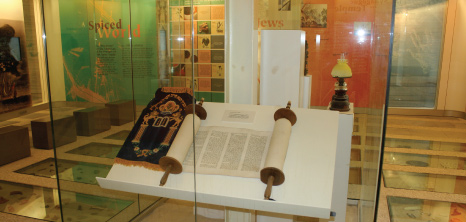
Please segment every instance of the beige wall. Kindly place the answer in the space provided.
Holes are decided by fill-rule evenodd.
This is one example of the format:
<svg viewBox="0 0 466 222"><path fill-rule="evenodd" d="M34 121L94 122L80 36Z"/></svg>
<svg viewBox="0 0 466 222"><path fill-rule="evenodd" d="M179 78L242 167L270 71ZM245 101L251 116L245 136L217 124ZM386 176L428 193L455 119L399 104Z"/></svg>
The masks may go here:
<svg viewBox="0 0 466 222"><path fill-rule="evenodd" d="M50 80L51 100L53 101L66 101L66 95L64 77L63 59L62 57L60 20L59 13L59 5L58 1L54 0L44 0L44 5L45 23L47 39L47 48L48 64Z"/></svg>
<svg viewBox="0 0 466 222"><path fill-rule="evenodd" d="M442 69L440 78L437 109L441 110L466 111L466 59L466 40L466 1L462 0L450 0L448 8L446 28L444 48L443 56Z"/></svg>
<svg viewBox="0 0 466 222"><path fill-rule="evenodd" d="M0 11L0 19L17 20L22 21L24 20L23 15L23 9L22 0L0 0L0 6L1 4Z"/></svg>

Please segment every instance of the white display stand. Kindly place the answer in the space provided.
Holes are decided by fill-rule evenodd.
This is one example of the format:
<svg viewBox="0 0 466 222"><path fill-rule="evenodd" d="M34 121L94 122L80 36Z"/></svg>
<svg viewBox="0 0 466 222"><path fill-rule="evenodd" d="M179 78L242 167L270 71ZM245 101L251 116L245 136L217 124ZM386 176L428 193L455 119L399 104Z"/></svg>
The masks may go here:
<svg viewBox="0 0 466 222"><path fill-rule="evenodd" d="M343 158L341 154L337 156L337 149L350 147L352 127L352 115L344 114L334 111L302 109L294 108L298 121L293 127L286 159L284 167L285 181L281 186L273 186L272 197L275 201L264 200L263 196L266 185L261 182L259 178L245 178L216 175L205 175L189 173L170 175L165 186L160 187L159 182L164 172L153 171L140 167L131 167L115 164L106 178L97 178L100 186L104 188L177 199L192 201L196 200L201 203L205 203L231 207L295 215L322 218L329 218L336 201L346 203L346 195L343 200L333 196L337 157ZM273 114L280 107L268 106L210 103L203 103L208 114L206 120L202 121L202 126L221 126L243 128L264 131L272 131L274 124ZM221 121L225 110L243 110L256 112L254 123L238 123ZM342 174L348 174L349 164L349 150L347 160L338 171ZM340 181L340 187L348 184ZM344 221L344 213L336 212L342 216Z"/></svg>
<svg viewBox="0 0 466 222"><path fill-rule="evenodd" d="M305 32L300 30L261 30L261 37L260 90L260 104L265 105L279 105L284 101L291 101L291 108L299 107L303 109L304 105L303 99L304 94L309 94L309 91L304 92L306 87L307 91L310 88L304 86L305 48Z"/></svg>

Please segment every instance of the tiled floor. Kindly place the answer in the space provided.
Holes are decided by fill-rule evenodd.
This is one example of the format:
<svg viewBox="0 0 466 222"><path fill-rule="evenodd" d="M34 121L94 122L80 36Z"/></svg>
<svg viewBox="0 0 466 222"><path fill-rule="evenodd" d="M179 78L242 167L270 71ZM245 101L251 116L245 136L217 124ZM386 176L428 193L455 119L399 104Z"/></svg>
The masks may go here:
<svg viewBox="0 0 466 222"><path fill-rule="evenodd" d="M53 189L14 183L4 181L0 181L0 211L17 215L28 217L41 219L49 221L58 221L60 218L60 205L57 196L57 190ZM61 193L62 197L61 201L66 221L107 221L132 204L132 201L109 198L96 196L73 192L63 191Z"/></svg>
<svg viewBox="0 0 466 222"><path fill-rule="evenodd" d="M466 120L452 117L436 117L389 115L387 119L387 127L383 171L383 178L379 202L378 217L377 221L407 222L412 221L466 222L466 172L465 168L466 152Z"/></svg>
<svg viewBox="0 0 466 222"><path fill-rule="evenodd" d="M454 118L407 116L388 116L388 122L381 195L378 221L444 221L461 222L466 221L466 139L466 120ZM62 193L62 200L65 221L127 221L157 199L119 192L104 191L96 185L95 176L105 176L113 162L121 144L131 128L132 123L117 127L113 126L110 130L92 137L79 137L77 142L62 146L57 149L59 176L63 190L69 190ZM0 213L0 217L6 221L19 221L34 220L27 217L56 220L60 217L57 198L55 164L52 150L41 150L32 148L32 156L0 167L0 211L26 216L16 217ZM365 116L356 115L355 120L350 176L350 188L348 196L351 200L362 198L361 186L363 182L361 166L362 162L370 162L378 157L377 137L378 123L373 123ZM167 221L173 221L177 218L184 222L193 218L193 203L169 200L153 211L160 217L167 217ZM28 125L31 120L48 116L48 111L41 111L32 114L2 122L0 126L13 125ZM359 221L359 213L363 207L357 200L348 206L346 221ZM71 114L75 107L60 107L54 111ZM206 221L219 221L206 215L199 217ZM148 216L144 221L152 221ZM115 219L109 214L118 215Z"/></svg>
<svg viewBox="0 0 466 222"><path fill-rule="evenodd" d="M31 156L5 165L0 166L0 221L24 221L33 218L52 221L60 221L60 202L63 212L63 221L128 221L159 198L121 192L105 190L97 185L96 177L105 177L109 172L115 156L124 140L120 132L131 129L132 123L121 126L114 126L109 130L91 137L78 137L78 141L58 147L56 151L58 166L58 177L60 178L61 200L58 195L56 179L57 175L53 150L37 149L33 147L32 138L30 133ZM8 125L30 126L30 121L49 116L48 110L43 110L2 122L2 127ZM54 115L72 115L74 110L82 109L84 107L66 106L54 107ZM22 215L15 217L7 214Z"/></svg>

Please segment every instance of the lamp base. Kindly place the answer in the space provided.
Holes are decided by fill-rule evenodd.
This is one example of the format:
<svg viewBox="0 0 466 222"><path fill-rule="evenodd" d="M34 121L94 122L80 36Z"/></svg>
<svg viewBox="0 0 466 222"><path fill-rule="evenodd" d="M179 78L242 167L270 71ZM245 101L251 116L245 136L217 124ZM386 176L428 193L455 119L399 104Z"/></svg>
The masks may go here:
<svg viewBox="0 0 466 222"><path fill-rule="evenodd" d="M345 111L349 111L350 110L350 106L349 97L346 95L341 96L335 95L333 95L329 110Z"/></svg>
<svg viewBox="0 0 466 222"><path fill-rule="evenodd" d="M347 90L347 85L344 81L344 78L338 78L338 82L335 83L335 95L332 96L332 99L329 110L345 111L349 111L350 109L349 96L346 94Z"/></svg>

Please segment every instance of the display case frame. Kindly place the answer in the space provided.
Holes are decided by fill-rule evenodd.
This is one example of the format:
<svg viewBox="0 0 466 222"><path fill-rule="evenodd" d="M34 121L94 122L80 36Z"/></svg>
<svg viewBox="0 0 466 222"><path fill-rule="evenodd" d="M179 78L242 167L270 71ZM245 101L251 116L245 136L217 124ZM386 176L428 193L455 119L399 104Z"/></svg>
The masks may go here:
<svg viewBox="0 0 466 222"><path fill-rule="evenodd" d="M355 199L358 203L358 214L362 221L371 221L375 213L373 207L378 200L375 194L377 190L382 139L386 86L389 63L393 1L334 1L308 0L296 1L288 9L281 0L268 4L261 0L113 0L72 1L58 0L54 1L35 1L34 9L45 13L35 15L35 23L45 22L44 31L36 30L36 41L45 43L46 51L41 51L39 60L48 60L41 65L41 87L50 95L46 110L39 111L50 117L50 128L53 144L48 139L48 158L54 158L56 177L35 179L34 175L20 175L21 181L33 181L33 186L47 180L48 187L56 189L53 195L55 205L61 207L59 220L74 218L78 214L67 208L75 202L89 204L96 208L119 210L109 221L137 219L141 214L160 206L165 198L184 200L193 205L192 220L205 216L202 211L204 204L215 205L226 221L231 214L246 212L251 215L274 214L276 218L310 217L334 221L344 221L346 213L347 199ZM259 178L242 178L234 176L217 176L186 172L169 176L167 184L161 188L157 183L163 172L119 165L114 159L143 112L157 90L163 87L185 87L193 90L192 103L197 103L204 97L208 118L201 121L201 126L226 126L241 129L245 128L273 132L273 112L286 106L287 100L295 100L289 108L298 115L298 123L291 127L291 138L283 170L286 176L284 184L272 187L272 200L264 200L262 192L267 187ZM266 63L266 49L272 48L264 40L268 31L281 32L291 30L305 33L295 51L299 73L289 74L290 78L298 77L299 87L286 84L287 77L280 77L273 86L260 79L278 70L279 62L271 63L269 69L260 68ZM348 113L326 110L334 89L334 80L329 73L342 52L346 54L355 76L347 80L350 102L354 105ZM247 110L257 112L253 123L232 123L220 119L226 109L240 111ZM88 131L64 143L59 139L67 136L66 129L74 124L60 122L62 113ZM17 175L19 170L45 160L38 148L31 147L34 163L28 163L30 159L14 161L11 175ZM267 88L278 93L297 89L300 98L275 99L273 104L260 98L268 93L260 90ZM312 8L324 11L314 26L301 21ZM94 163L113 168L106 177L87 168ZM355 168L359 170L359 183L347 185ZM100 195L103 204L92 205L88 200ZM89 177L99 178L100 186L93 183L81 183ZM254 191L242 192L241 184L250 184ZM76 166L60 165L62 159L73 162ZM182 9L179 19L174 21L173 12ZM212 29L223 22L223 33ZM14 121L27 112L6 118ZM357 35L359 29L369 32L362 36ZM359 159L352 159L355 150L359 152ZM172 31L177 27L183 30L183 34ZM130 204L123 208L120 203ZM95 29L101 21L101 28ZM194 134L190 139L196 141Z"/></svg>

